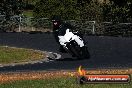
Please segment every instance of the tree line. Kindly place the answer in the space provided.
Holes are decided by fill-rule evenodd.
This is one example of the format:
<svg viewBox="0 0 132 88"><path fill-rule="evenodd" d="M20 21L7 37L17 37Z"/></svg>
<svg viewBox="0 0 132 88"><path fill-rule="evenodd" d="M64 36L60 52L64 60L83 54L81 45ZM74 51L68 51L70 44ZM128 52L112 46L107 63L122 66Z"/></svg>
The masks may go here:
<svg viewBox="0 0 132 88"><path fill-rule="evenodd" d="M36 19L41 18L50 18L54 15L61 15L62 19L67 20L94 20L98 22L106 21L119 22L131 22L132 20L132 0L107 0L109 2L106 2L106 0L103 1L105 2L101 3L100 4L99 0L0 0L0 14L2 15L6 15L7 18L12 15L17 15L21 14L23 10L29 10L27 9L33 10L33 15Z"/></svg>
<svg viewBox="0 0 132 88"><path fill-rule="evenodd" d="M35 5L31 4L31 0L30 2L27 0L0 0L0 15L5 15L6 17L7 18L14 15L19 15L20 14L25 10L31 10L35 7L33 6Z"/></svg>
<svg viewBox="0 0 132 88"><path fill-rule="evenodd" d="M68 20L94 20L98 22L106 21L119 22L131 22L132 16L132 0L108 0L108 2L106 2L106 0L102 3L99 2L99 0L40 0L35 4L34 13L34 17L39 18L43 17L47 18L51 18L54 15L61 15L63 19Z"/></svg>

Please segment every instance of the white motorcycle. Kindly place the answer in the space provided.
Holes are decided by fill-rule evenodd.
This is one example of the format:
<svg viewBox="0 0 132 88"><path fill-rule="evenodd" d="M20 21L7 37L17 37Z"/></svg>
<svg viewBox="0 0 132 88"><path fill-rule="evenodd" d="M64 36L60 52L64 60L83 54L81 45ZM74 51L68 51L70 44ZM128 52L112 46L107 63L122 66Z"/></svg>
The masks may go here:
<svg viewBox="0 0 132 88"><path fill-rule="evenodd" d="M60 37L58 34L59 40L60 45L62 45L64 49L68 52L74 57L81 58L79 59L85 58L89 58L90 56L90 55L86 46L84 43L83 39L79 36L78 37L77 33L70 32L70 29L66 29L66 32L64 36L61 35Z"/></svg>

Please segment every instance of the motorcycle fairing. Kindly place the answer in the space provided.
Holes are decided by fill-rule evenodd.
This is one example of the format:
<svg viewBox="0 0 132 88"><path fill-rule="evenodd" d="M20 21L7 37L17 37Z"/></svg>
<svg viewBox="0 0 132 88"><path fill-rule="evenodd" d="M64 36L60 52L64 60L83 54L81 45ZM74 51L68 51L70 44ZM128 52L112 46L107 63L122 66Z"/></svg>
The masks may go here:
<svg viewBox="0 0 132 88"><path fill-rule="evenodd" d="M59 37L59 41L61 45L66 46L66 43L72 41L70 40L75 40L80 46L81 47L85 46L84 45L83 41L79 36L75 35L71 32L70 31L69 29L66 29L66 32L64 36L57 36Z"/></svg>

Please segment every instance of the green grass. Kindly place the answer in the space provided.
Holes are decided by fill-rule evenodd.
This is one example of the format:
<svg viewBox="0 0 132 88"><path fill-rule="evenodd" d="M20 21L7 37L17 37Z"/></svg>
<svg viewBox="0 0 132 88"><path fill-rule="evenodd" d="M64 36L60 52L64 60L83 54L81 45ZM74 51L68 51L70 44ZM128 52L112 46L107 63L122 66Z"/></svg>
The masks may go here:
<svg viewBox="0 0 132 88"><path fill-rule="evenodd" d="M29 11L24 11L23 14L24 15L28 17L33 17L33 11L31 10L27 10Z"/></svg>
<svg viewBox="0 0 132 88"><path fill-rule="evenodd" d="M127 84L88 84L80 85L76 83L76 79L75 77L71 77L65 78L67 77L63 78L61 77L62 78L50 79L41 80L43 79L39 80L32 80L16 81L11 83L1 84L0 83L0 88L132 88L132 82Z"/></svg>
<svg viewBox="0 0 132 88"><path fill-rule="evenodd" d="M24 49L20 48L22 49L18 48L4 47L0 46L0 64L14 63L23 62L27 61L32 60L42 59L44 56L45 55L41 52L39 52L29 49Z"/></svg>

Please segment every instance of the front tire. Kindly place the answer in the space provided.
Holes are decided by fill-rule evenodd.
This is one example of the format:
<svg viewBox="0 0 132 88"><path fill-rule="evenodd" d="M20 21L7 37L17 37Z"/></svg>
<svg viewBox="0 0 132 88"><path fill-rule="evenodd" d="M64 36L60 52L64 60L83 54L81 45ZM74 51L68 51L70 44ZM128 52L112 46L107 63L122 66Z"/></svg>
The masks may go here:
<svg viewBox="0 0 132 88"><path fill-rule="evenodd" d="M79 47L80 48L76 42L75 41L71 41L71 42L67 44L67 49L68 47L69 51L73 57L80 57L82 55L78 52L80 51Z"/></svg>
<svg viewBox="0 0 132 88"><path fill-rule="evenodd" d="M81 51L82 53L82 57L85 58L89 59L90 58L90 54L86 46L84 46L84 48L83 46Z"/></svg>
<svg viewBox="0 0 132 88"><path fill-rule="evenodd" d="M67 43L67 46L69 50L72 55L73 56L77 57L79 59L90 58L90 55L88 50L86 46L82 47L79 46L75 41L71 41L68 45Z"/></svg>

